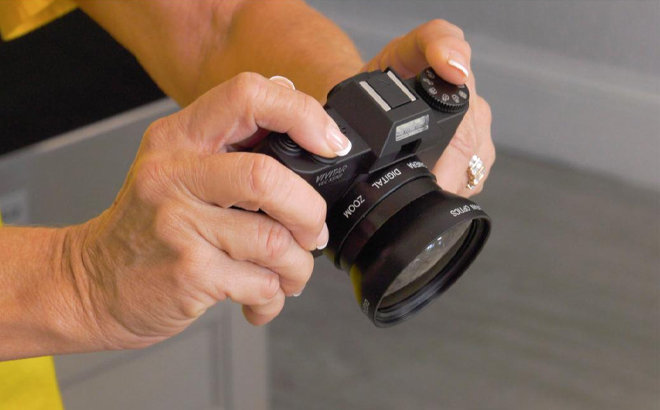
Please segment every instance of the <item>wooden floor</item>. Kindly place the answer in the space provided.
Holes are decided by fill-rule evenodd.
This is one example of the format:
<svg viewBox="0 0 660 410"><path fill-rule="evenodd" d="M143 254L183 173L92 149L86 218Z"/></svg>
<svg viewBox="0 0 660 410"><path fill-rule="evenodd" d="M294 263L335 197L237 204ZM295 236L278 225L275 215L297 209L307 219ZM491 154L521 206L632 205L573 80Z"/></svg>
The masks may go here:
<svg viewBox="0 0 660 410"><path fill-rule="evenodd" d="M288 300L283 314L270 326L272 407L277 410L310 409L585 409L660 409L660 195L545 163L540 163L501 153L486 192L477 199L494 219L494 230L487 247L473 267L450 291L414 319L393 329L377 330L359 313L346 274L334 270L326 260L318 260L315 275L301 297Z"/></svg>

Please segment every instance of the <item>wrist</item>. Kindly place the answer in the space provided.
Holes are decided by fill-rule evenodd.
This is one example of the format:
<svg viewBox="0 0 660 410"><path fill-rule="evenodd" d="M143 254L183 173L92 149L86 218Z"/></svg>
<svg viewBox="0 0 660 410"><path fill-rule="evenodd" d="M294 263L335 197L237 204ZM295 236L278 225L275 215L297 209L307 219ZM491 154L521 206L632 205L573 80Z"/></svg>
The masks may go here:
<svg viewBox="0 0 660 410"><path fill-rule="evenodd" d="M88 319L84 317L79 280L74 280L72 265L75 253L71 240L79 227L53 228L29 228L8 227L0 229L0 289L0 360L5 360L54 354L89 351L101 348L101 340Z"/></svg>
<svg viewBox="0 0 660 410"><path fill-rule="evenodd" d="M25 294L25 302L20 304L26 307L26 312L33 320L29 326L47 336L38 343L48 349L41 354L79 353L104 349L104 343L93 309L90 309L90 282L81 257L82 244L88 224L49 230L49 251L45 256L49 266L30 292Z"/></svg>
<svg viewBox="0 0 660 410"><path fill-rule="evenodd" d="M62 328L56 329L68 345L76 345L76 349L84 351L98 350L102 340L99 334L96 316L91 308L90 293L91 283L87 268L83 261L82 254L83 246L90 222L84 224L65 228L61 232L61 243L60 270L58 287L62 290L62 297L65 301L66 310L58 312L61 316L55 323L65 324Z"/></svg>
<svg viewBox="0 0 660 410"><path fill-rule="evenodd" d="M106 294L103 289L106 284L96 258L90 257L90 250L94 245L94 234L104 215L102 215L84 224L66 228L62 233L62 254L61 287L68 292L67 296L69 311L65 313L67 317L67 327L62 329L64 337L68 339L70 344L77 346L78 351L118 350L123 348L120 342L111 336L116 332L109 331L109 325L112 321L109 312Z"/></svg>
<svg viewBox="0 0 660 410"><path fill-rule="evenodd" d="M246 2L236 2L235 7L228 11L228 2L212 2L211 19L214 23L205 31L202 52L198 59L197 88L188 102L215 86L242 72L255 72L267 77L281 75L292 81L298 90L307 94L324 103L328 92L338 83L356 74L364 64L350 38L335 24L302 1L266 2ZM217 28L231 27L230 36Z"/></svg>

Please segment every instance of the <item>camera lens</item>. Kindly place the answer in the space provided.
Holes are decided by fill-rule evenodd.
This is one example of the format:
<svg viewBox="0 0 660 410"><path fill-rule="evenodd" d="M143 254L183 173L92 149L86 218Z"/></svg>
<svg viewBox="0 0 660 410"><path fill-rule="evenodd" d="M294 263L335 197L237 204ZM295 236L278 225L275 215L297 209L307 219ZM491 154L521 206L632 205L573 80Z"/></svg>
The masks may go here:
<svg viewBox="0 0 660 410"><path fill-rule="evenodd" d="M380 304L380 308L387 308L393 306L407 298L421 289L431 281L437 274L451 259L455 255L467 236L471 221L465 221L454 227L435 239L399 274L386 291Z"/></svg>
<svg viewBox="0 0 660 410"><path fill-rule="evenodd" d="M412 317L453 284L471 264L484 246L490 231L490 219L476 203L440 189L431 173L417 161L405 160L373 174L369 179L355 185L333 208L328 223L332 238L325 254L335 261L336 265L349 273L354 287L356 297L364 313L379 327L389 327Z"/></svg>

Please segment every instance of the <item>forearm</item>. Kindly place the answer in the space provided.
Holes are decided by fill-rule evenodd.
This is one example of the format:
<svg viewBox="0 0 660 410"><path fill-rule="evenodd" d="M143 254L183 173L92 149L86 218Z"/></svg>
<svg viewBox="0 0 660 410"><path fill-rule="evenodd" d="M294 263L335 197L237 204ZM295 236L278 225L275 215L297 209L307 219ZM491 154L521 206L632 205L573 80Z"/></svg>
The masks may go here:
<svg viewBox="0 0 660 410"><path fill-rule="evenodd" d="M352 42L339 27L300 0L264 1L219 1L215 0L197 1L118 1L78 0L81 8L133 53L162 89L180 103L186 105L214 86L243 71L257 72L265 76L282 75L291 79L299 89L321 100L334 84L356 73L363 64Z"/></svg>
<svg viewBox="0 0 660 410"><path fill-rule="evenodd" d="M70 262L70 246L67 233L70 228L61 229L0 227L0 361L35 356L93 350L97 348L81 308L79 290L68 266Z"/></svg>
<svg viewBox="0 0 660 410"><path fill-rule="evenodd" d="M292 80L297 88L320 100L325 100L328 91L337 83L357 73L363 64L362 60L349 37L331 21L301 1L246 1L235 13L226 43L226 52L210 52L207 60L201 65L204 80L202 89L207 88L242 71L254 71L268 77L275 75L283 75ZM211 50L222 50L222 40L217 32L214 45Z"/></svg>

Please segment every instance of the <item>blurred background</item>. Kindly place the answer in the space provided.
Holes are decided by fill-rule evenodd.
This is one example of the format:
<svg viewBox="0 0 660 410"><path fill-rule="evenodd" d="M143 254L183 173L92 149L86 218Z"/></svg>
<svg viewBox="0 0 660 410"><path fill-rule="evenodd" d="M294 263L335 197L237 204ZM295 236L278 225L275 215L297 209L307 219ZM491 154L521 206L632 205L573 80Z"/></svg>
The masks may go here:
<svg viewBox="0 0 660 410"><path fill-rule="evenodd" d="M69 356L56 359L65 405L70 409L433 409L660 409L660 170L656 164L660 149L660 1L325 1L313 0L308 2L335 21L349 33L367 59L390 40L433 18L445 18L463 28L473 50L473 66L479 92L492 105L498 159L479 202L493 218L494 228L489 244L470 270L447 294L409 322L387 330L376 329L359 313L348 277L321 258L302 297L289 300L282 315L263 330L245 326L238 311L229 305L216 307L188 331L170 341L143 351ZM144 130L152 120L178 109L149 80L133 59L81 13L77 11L28 36L0 46L0 203L8 223L68 224L86 220L107 207L118 190ZM71 70L79 74L72 84Z"/></svg>

